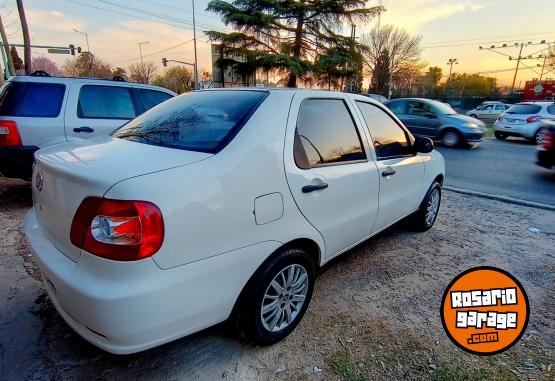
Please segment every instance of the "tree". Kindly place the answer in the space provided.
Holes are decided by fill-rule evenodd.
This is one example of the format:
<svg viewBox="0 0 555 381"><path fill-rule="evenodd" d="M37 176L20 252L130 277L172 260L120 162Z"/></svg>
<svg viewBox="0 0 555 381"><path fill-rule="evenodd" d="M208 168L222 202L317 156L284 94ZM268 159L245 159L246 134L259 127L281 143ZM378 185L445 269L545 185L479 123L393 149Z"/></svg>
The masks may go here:
<svg viewBox="0 0 555 381"><path fill-rule="evenodd" d="M90 65L92 61L94 77L101 78L107 78L112 76L111 67L109 64L105 63L100 59L96 57L89 52L82 52L80 55L72 59L67 59L62 66L62 71L64 75L75 77L86 77L90 76Z"/></svg>
<svg viewBox="0 0 555 381"><path fill-rule="evenodd" d="M387 97L389 96L390 85L391 75L392 77L390 57L388 50L384 49L379 55L373 70L372 73L371 92L383 95Z"/></svg>
<svg viewBox="0 0 555 381"><path fill-rule="evenodd" d="M401 66L397 72L392 76L392 81L393 93L397 96L411 96L415 92L420 81L422 76L423 64L408 63Z"/></svg>
<svg viewBox="0 0 555 381"><path fill-rule="evenodd" d="M127 80L127 75L126 70L120 67L115 67L117 68L112 69L112 73L111 73L113 77L117 76Z"/></svg>
<svg viewBox="0 0 555 381"><path fill-rule="evenodd" d="M328 0L324 1L314 0L235 0L230 3L223 0L211 0L208 5L207 10L221 15L224 23L233 27L238 32L224 33L212 30L206 32L211 41L220 43L223 54L242 57L242 62L228 62L241 70L243 74L253 73L259 68L279 71L287 76L287 87L297 87L297 78L304 76L312 70L315 59L328 48L345 45L351 39L338 34L342 23L354 24L359 21L365 21L383 9L379 7L366 7L366 0Z"/></svg>
<svg viewBox="0 0 555 381"><path fill-rule="evenodd" d="M41 70L46 72L51 75L55 76L59 76L61 73L61 71L57 64L48 58L44 56L40 56L32 58L32 64L33 70Z"/></svg>
<svg viewBox="0 0 555 381"><path fill-rule="evenodd" d="M11 46L10 49L10 54L12 58L13 64L16 71L20 71L24 69L24 65L23 61L19 56L17 50L15 46Z"/></svg>
<svg viewBox="0 0 555 381"><path fill-rule="evenodd" d="M193 76L192 71L187 68L183 66L173 66L165 71L163 75L156 76L153 80L152 84L167 88L176 92L177 93L181 93L191 91L193 88Z"/></svg>
<svg viewBox="0 0 555 381"><path fill-rule="evenodd" d="M451 76L451 80L443 85L444 86L448 87L448 96L461 97L465 94L472 96L499 96L499 90L497 86L497 78L483 76L479 74L472 74L460 73L462 74L453 73Z"/></svg>
<svg viewBox="0 0 555 381"><path fill-rule="evenodd" d="M407 67L407 65L418 65L421 60L422 49L420 45L421 41L421 36L411 36L406 30L395 27L392 25L386 25L382 27L375 27L370 32L362 36L363 53L364 53L366 72L374 78L374 71L379 70L381 75L387 72L393 77L398 74L399 70ZM385 82L388 91L390 80ZM377 91L384 92L383 88L377 88ZM376 87L373 82L370 87Z"/></svg>
<svg viewBox="0 0 555 381"><path fill-rule="evenodd" d="M131 81L141 83L148 84L156 72L157 69L155 64L151 62L145 62L144 64L140 63L133 64L128 67L128 76Z"/></svg>
<svg viewBox="0 0 555 381"><path fill-rule="evenodd" d="M3 53L6 56L7 60L7 65L6 70L8 72L4 72L4 75L10 76L15 74L16 73L11 55L7 38L1 16L0 17L0 33L3 45L2 49L4 50ZM4 79L2 75L2 80Z"/></svg>
<svg viewBox="0 0 555 381"><path fill-rule="evenodd" d="M435 66L437 67L429 67L428 71L424 74L420 81L422 92L421 90L422 95L434 96L440 94L440 87L439 85L442 78L442 68Z"/></svg>

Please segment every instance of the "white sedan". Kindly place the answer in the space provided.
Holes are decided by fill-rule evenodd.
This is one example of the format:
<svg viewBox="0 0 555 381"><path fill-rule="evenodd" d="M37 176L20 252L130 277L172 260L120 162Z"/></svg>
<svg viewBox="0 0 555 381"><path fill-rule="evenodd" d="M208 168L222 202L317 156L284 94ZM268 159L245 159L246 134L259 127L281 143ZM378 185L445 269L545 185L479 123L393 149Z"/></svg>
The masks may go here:
<svg viewBox="0 0 555 381"><path fill-rule="evenodd" d="M228 89L190 93L170 100L150 110L108 136L50 147L37 152L32 183L34 206L25 219L25 234L42 272L45 287L56 309L69 325L85 339L109 352L124 354L145 350L230 319L248 341L267 346L286 337L297 326L309 304L320 266L409 215L416 230L428 230L434 223L439 210L445 163L428 138L415 138L387 108L368 97L342 93L287 89Z"/></svg>

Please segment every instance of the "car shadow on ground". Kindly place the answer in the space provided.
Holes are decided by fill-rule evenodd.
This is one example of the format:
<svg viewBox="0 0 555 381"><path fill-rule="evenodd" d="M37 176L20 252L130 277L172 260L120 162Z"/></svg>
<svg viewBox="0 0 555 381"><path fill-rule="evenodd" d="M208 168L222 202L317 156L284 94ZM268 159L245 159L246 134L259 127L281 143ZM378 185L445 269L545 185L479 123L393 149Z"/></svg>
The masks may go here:
<svg viewBox="0 0 555 381"><path fill-rule="evenodd" d="M0 177L0 208L7 210L17 208L28 207L32 207L32 200L31 183L21 180L10 180Z"/></svg>

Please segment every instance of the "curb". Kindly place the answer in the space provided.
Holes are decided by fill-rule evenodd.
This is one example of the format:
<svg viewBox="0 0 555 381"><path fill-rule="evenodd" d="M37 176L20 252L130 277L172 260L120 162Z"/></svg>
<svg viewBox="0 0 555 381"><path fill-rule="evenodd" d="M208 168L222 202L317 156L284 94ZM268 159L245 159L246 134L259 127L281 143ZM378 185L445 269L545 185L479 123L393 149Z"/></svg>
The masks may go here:
<svg viewBox="0 0 555 381"><path fill-rule="evenodd" d="M497 195L475 191L459 188L448 186L443 186L443 189L449 191L462 194L480 197L490 199L507 203L525 206L543 209L546 210L555 211L555 205L530 201L504 196Z"/></svg>

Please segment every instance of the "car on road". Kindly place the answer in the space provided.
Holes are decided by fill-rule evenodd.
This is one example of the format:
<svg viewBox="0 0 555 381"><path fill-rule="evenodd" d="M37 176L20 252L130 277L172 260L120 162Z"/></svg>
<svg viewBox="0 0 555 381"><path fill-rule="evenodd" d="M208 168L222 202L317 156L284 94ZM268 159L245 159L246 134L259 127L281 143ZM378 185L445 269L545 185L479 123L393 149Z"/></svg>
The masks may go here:
<svg viewBox="0 0 555 381"><path fill-rule="evenodd" d="M160 87L127 82L118 77L113 80L106 80L91 78L50 77L46 72L36 72L30 76L13 76L1 86L0 93L0 173L7 177L30 179L34 152L41 148L76 139L87 139L111 132L133 118L154 106L176 95L174 92Z"/></svg>
<svg viewBox="0 0 555 381"><path fill-rule="evenodd" d="M498 139L503 140L509 137L523 137L536 144L542 144L544 132L542 122L545 120L555 120L555 102L522 102L513 105L499 116L493 126L494 136Z"/></svg>
<svg viewBox="0 0 555 381"><path fill-rule="evenodd" d="M496 120L499 115L506 110L512 106L508 104L499 103L490 104L484 105L468 111L465 115L478 119L492 122Z"/></svg>
<svg viewBox="0 0 555 381"><path fill-rule="evenodd" d="M24 221L27 241L43 275L44 285L57 311L76 332L94 344L112 353L132 353L154 347L229 319L243 336L255 344L268 345L285 338L298 324L310 302L318 269L328 261L408 216L414 228L423 231L431 228L438 214L445 171L443 157L433 147L431 139L414 137L381 103L356 94L292 89L246 89L208 90L182 95L160 104L109 135L45 148L37 151L32 183L34 206Z"/></svg>
<svg viewBox="0 0 555 381"><path fill-rule="evenodd" d="M542 146L538 147L537 158L537 165L547 168L551 168L555 166L555 121L543 121L543 139Z"/></svg>
<svg viewBox="0 0 555 381"><path fill-rule="evenodd" d="M436 140L440 140L445 146L454 147L463 144L475 145L481 142L486 131L485 124L480 120L459 114L449 105L435 100L416 98L400 98L384 103L404 124L413 135L428 137Z"/></svg>

